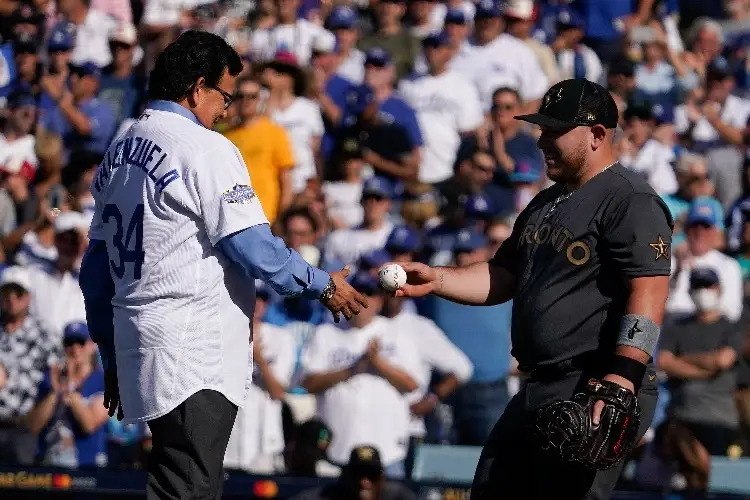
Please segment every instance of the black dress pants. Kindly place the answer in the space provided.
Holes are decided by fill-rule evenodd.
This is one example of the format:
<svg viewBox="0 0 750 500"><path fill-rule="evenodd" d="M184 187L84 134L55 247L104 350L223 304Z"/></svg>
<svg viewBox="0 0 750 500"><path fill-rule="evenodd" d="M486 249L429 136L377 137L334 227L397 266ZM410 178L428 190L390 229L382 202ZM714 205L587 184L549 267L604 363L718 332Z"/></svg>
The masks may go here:
<svg viewBox="0 0 750 500"><path fill-rule="evenodd" d="M190 397L166 415L148 422L152 435L153 448L148 463L147 500L216 500L221 498L223 483L223 460L238 408L219 392L211 390L201 390Z"/></svg>

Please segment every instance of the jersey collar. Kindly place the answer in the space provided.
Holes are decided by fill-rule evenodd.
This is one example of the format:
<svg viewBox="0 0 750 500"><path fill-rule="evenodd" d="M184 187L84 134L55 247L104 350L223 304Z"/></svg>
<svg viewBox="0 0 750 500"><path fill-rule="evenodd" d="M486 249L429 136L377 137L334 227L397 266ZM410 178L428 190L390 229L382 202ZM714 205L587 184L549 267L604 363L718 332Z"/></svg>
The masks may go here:
<svg viewBox="0 0 750 500"><path fill-rule="evenodd" d="M172 101L160 100L154 100L149 103L148 108L158 111L165 111L175 113L184 117L200 126L204 126L193 113L184 107Z"/></svg>

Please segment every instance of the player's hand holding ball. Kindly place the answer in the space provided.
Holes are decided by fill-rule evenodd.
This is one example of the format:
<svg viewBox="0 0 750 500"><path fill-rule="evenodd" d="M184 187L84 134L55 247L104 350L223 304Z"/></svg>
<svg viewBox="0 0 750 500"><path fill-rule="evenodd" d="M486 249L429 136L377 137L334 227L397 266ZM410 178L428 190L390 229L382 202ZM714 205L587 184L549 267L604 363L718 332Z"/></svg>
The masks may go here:
<svg viewBox="0 0 750 500"><path fill-rule="evenodd" d="M379 285L385 290L399 297L422 297L431 293L437 288L438 282L438 274L435 269L427 265L417 262L405 262L398 264L385 264L379 271Z"/></svg>

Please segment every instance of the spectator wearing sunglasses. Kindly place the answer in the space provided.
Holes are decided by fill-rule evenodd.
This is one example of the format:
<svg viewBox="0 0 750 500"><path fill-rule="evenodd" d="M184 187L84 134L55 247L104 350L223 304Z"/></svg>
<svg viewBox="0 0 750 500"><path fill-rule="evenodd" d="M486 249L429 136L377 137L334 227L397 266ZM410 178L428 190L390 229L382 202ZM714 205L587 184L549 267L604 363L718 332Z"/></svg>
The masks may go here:
<svg viewBox="0 0 750 500"><path fill-rule="evenodd" d="M70 79L70 91L66 90L64 81L57 77L44 79L42 85L44 89L57 103L56 107L46 112L40 123L41 128L61 136L65 147L64 155L67 160L72 150L84 150L104 154L111 138L116 130L115 114L109 104L96 98L102 74L101 68L92 62L87 62L72 68Z"/></svg>
<svg viewBox="0 0 750 500"><path fill-rule="evenodd" d="M226 132L225 136L238 148L248 169L254 188L269 222L273 224L279 214L284 212L290 205L292 200L292 172L295 162L287 132L282 126L275 123L262 112L263 106L260 82L254 78L244 78L238 81L234 98L240 122L236 127Z"/></svg>
<svg viewBox="0 0 750 500"><path fill-rule="evenodd" d="M51 366L40 385L36 403L25 420L30 430L39 436L38 459L44 465L70 468L89 467L101 467L107 465L106 438L107 410L104 406L104 375L98 364L95 343L91 340L86 322L73 322L65 327L63 341L65 356L63 366Z"/></svg>

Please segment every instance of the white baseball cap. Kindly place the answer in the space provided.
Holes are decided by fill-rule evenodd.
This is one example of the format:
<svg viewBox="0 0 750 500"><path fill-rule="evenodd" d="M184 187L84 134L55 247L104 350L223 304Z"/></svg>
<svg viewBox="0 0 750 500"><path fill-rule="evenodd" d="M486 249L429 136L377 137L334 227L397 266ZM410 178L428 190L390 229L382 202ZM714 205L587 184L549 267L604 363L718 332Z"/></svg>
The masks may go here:
<svg viewBox="0 0 750 500"><path fill-rule="evenodd" d="M31 283L29 274L27 270L20 266L12 266L5 269L0 277L0 286L10 284L15 284L20 286L27 291L31 291Z"/></svg>
<svg viewBox="0 0 750 500"><path fill-rule="evenodd" d="M135 27L132 23L124 22L119 24L109 33L109 40L115 42L120 42L132 46L137 43L137 31Z"/></svg>
<svg viewBox="0 0 750 500"><path fill-rule="evenodd" d="M506 4L503 10L504 15L512 18L524 20L531 20L534 14L534 4L533 0L509 0Z"/></svg>
<svg viewBox="0 0 750 500"><path fill-rule="evenodd" d="M61 212L55 219L54 224L55 233L58 234L77 229L79 230L88 231L90 226L90 222L84 215L79 212L73 211Z"/></svg>

